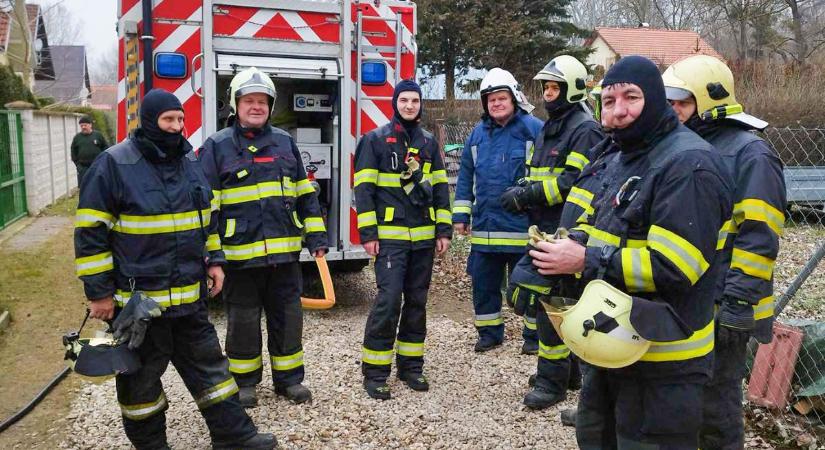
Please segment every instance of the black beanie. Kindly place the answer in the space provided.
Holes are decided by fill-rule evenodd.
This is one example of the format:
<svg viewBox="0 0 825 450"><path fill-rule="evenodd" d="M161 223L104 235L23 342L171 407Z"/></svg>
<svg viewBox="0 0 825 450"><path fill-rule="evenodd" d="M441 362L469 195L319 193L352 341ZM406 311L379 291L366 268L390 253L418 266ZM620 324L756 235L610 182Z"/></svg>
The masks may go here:
<svg viewBox="0 0 825 450"><path fill-rule="evenodd" d="M417 124L421 117L423 110L423 102L418 114L414 120L410 121L403 119L398 110L397 103L398 98L402 92L406 92L409 91L418 93L419 98L423 100L420 86L414 81L410 79L406 79L399 82L396 86L393 95L392 104L394 115L403 125L408 126Z"/></svg>
<svg viewBox="0 0 825 450"><path fill-rule="evenodd" d="M178 148L183 140L182 133L172 133L164 131L158 126L158 118L165 112L172 110L184 110L178 98L174 95L162 89L152 89L144 96L140 106L140 119L141 127L144 135L162 150L167 153Z"/></svg>
<svg viewBox="0 0 825 450"><path fill-rule="evenodd" d="M678 119L667 99L662 77L657 66L650 60L641 56L633 55L621 59L608 70L602 82L603 89L611 85L625 83L631 83L641 88L644 96L644 106L640 115L632 124L625 128L612 130L614 139L626 150L631 150L643 146L653 138L673 128L678 123Z"/></svg>
<svg viewBox="0 0 825 450"><path fill-rule="evenodd" d="M83 117L79 119L78 123L81 124L92 124L92 120L87 116L83 116Z"/></svg>

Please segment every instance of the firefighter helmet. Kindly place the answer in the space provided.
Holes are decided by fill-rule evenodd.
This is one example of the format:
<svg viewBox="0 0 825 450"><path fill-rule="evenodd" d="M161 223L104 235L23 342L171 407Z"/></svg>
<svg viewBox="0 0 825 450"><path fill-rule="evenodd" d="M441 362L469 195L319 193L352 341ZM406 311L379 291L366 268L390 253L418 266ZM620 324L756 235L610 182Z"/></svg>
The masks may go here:
<svg viewBox="0 0 825 450"><path fill-rule="evenodd" d="M554 81L567 84L567 102L574 103L586 100L586 87L587 69L580 61L569 55L560 55L549 62L542 70L538 72L534 79L543 83L545 81Z"/></svg>
<svg viewBox="0 0 825 450"><path fill-rule="evenodd" d="M744 113L742 105L736 102L733 74L726 64L718 59L707 55L696 55L680 60L673 64L664 72L662 76L666 89L668 100L685 100L691 96L695 98L698 116L703 120L707 121L725 118L738 121L757 129L763 129L768 126L767 122Z"/></svg>
<svg viewBox="0 0 825 450"><path fill-rule="evenodd" d="M619 368L628 366L639 360L649 349L651 342L643 338L631 324L630 317L634 298L602 280L597 279L590 282L585 288L579 302L558 302L553 299L542 299L543 305L549 314L551 322L567 347L581 359L596 366L607 368Z"/></svg>
<svg viewBox="0 0 825 450"><path fill-rule="evenodd" d="M593 103L593 110L594 116L597 121L601 121L601 101L602 85L602 81L599 81L593 88L590 92L589 95Z"/></svg>
<svg viewBox="0 0 825 450"><path fill-rule="evenodd" d="M525 112L530 113L534 108L529 102L524 94L520 91L518 83L515 78L509 71L497 67L490 70L481 81L480 92L483 108L487 112L486 97L492 93L506 90L510 92L517 106L524 110Z"/></svg>
<svg viewBox="0 0 825 450"><path fill-rule="evenodd" d="M136 352L132 351L124 344L120 344L110 337L106 338L81 339L76 331L63 336L63 344L66 350L65 357L68 366L76 373L91 381L98 383L105 381L119 374L134 374L141 366L140 360Z"/></svg>
<svg viewBox="0 0 825 450"><path fill-rule="evenodd" d="M265 93L270 99L270 115L277 95L274 84L267 74L254 67L251 67L236 74L230 82L229 95L230 108L232 116L237 113L237 99L245 95L253 93Z"/></svg>

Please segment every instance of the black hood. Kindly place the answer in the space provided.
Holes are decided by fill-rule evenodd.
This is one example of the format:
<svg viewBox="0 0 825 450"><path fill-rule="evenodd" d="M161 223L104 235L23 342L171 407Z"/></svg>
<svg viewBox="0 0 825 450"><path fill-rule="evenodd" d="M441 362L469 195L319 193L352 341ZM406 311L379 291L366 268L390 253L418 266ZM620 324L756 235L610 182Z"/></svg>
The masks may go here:
<svg viewBox="0 0 825 450"><path fill-rule="evenodd" d="M186 140L181 133L172 133L162 130L158 125L158 118L165 112L173 110L178 110L183 111L183 107L176 96L162 89L152 89L144 96L140 106L140 118L142 133L142 138L148 139L163 152L170 155L179 153L182 157L182 153L183 144Z"/></svg>

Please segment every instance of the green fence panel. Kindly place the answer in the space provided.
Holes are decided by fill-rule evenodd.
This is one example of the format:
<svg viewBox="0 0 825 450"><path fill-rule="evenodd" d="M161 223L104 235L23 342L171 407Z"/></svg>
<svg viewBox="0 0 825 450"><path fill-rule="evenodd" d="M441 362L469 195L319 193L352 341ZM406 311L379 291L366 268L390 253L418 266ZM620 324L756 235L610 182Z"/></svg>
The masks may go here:
<svg viewBox="0 0 825 450"><path fill-rule="evenodd" d="M22 122L20 113L11 111L0 111L0 229L4 228L14 221L26 215L27 211L24 172L23 149Z"/></svg>

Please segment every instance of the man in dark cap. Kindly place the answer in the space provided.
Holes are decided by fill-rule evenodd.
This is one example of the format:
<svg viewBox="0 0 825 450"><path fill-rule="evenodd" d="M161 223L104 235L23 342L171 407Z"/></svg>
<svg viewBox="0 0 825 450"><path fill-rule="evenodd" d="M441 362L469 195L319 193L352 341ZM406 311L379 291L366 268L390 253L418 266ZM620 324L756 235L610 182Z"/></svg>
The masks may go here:
<svg viewBox="0 0 825 450"><path fill-rule="evenodd" d="M702 412L702 391L710 376L713 358L714 299L718 298L717 280L722 268L715 248L722 224L731 217L731 191L722 161L709 144L681 124L666 99L663 83L657 67L650 60L639 56L624 57L607 72L602 84L602 123L611 133L617 151L607 160L601 189L595 194L586 224L573 231L569 238L540 243L529 253L542 275L580 274L585 283L599 278L633 298L629 319L634 332L633 345L650 345L608 368L589 358L590 349L579 347L581 359L589 362L580 399L576 424L577 441L581 449L643 448L648 449L697 449ZM582 324L585 338L589 333L622 338L608 309ZM596 301L597 307L606 308L616 303ZM594 302L583 302L575 306L593 307ZM562 338L574 350L568 335Z"/></svg>
<svg viewBox="0 0 825 450"><path fill-rule="evenodd" d="M137 449L167 449L165 415L168 405L160 379L171 361L185 382L209 428L214 448L272 449L278 444L272 434L260 434L238 401L238 387L231 374L214 328L208 320L206 297L221 292L225 259L217 233L216 211L207 179L188 142L183 136L184 112L178 98L165 91L156 88L145 95L140 108L141 126L127 139L103 153L90 167L80 196L76 219L75 242L77 274L83 282L89 302L90 317L105 320L118 316L129 302L148 296L164 310L161 316L143 324L145 335L137 349L142 366L137 372L116 377L117 395L126 434ZM136 339L134 330L127 330L124 334Z"/></svg>
<svg viewBox="0 0 825 450"><path fill-rule="evenodd" d="M391 122L370 132L361 139L356 150L355 196L360 239L367 253L374 257L378 294L367 321L362 352L362 370L365 390L370 397L383 400L391 397L387 379L390 375L394 346L399 378L413 390L426 392L430 386L423 372L424 344L426 333L426 300L432 274L434 252L441 256L448 250L452 233L452 226L447 175L440 150L434 136L420 127L421 109L421 89L413 80L403 80L396 86L393 96L394 115Z"/></svg>
<svg viewBox="0 0 825 450"><path fill-rule="evenodd" d="M78 120L81 131L75 135L71 144L71 158L76 167L78 186L79 189L85 173L98 155L109 147L109 145L104 136L99 132L93 129L92 121L87 115Z"/></svg>

